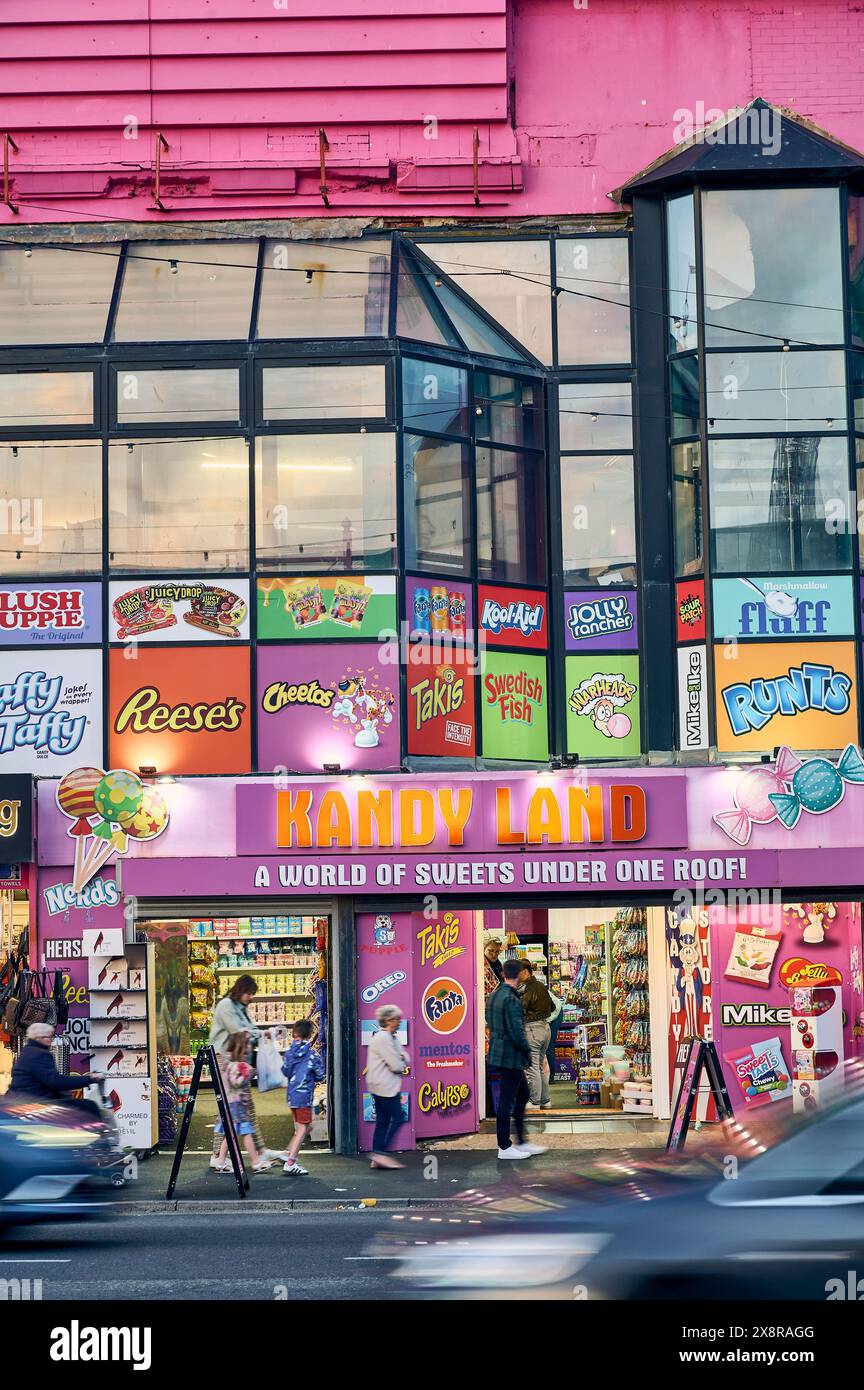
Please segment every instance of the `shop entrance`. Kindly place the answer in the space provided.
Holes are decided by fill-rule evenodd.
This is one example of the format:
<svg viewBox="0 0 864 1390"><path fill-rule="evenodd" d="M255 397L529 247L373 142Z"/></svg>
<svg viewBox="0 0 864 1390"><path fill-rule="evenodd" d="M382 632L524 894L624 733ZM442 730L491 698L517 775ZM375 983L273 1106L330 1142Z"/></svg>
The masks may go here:
<svg viewBox="0 0 864 1390"><path fill-rule="evenodd" d="M244 976L251 977L256 989L247 1009L254 1024L271 1038L281 1056L291 1044L293 1023L308 1018L312 1028L310 1040L324 1062L325 1078L316 1085L307 1144L324 1149L332 1147L332 1072L331 947L333 914L329 904L307 906L257 903L254 916L240 904L222 903L216 908L199 905L139 907L136 928L140 938L152 942L155 949L155 1026L160 1149L173 1147L198 1050L208 1042L214 1006ZM286 1103L284 1078L270 1090L252 1083L252 1104L259 1147L283 1152L293 1133L293 1119ZM186 1152L212 1152L218 1111L207 1072L197 1099Z"/></svg>
<svg viewBox="0 0 864 1390"><path fill-rule="evenodd" d="M536 1083L531 1105L556 1113L593 1112L606 1116L662 1114L668 1105L666 1077L668 1014L663 908L634 904L618 907L579 907L488 910L482 914L484 1000L499 983L499 970L507 958L528 960L535 977L547 986L560 1008L550 1025L550 1037L545 1059L549 1078ZM487 1115L494 1106L494 1074L487 1089ZM660 952L648 945L652 934L661 945Z"/></svg>

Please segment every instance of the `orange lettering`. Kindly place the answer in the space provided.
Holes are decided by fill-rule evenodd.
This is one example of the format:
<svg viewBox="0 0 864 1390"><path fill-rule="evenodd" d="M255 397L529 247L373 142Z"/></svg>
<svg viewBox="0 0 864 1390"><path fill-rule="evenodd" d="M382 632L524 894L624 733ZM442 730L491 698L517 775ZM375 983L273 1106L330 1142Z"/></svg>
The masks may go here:
<svg viewBox="0 0 864 1390"><path fill-rule="evenodd" d="M610 791L611 827L611 839L618 841L630 841L641 840L646 832L647 820L645 792L643 787L636 785L613 784Z"/></svg>
<svg viewBox="0 0 864 1390"><path fill-rule="evenodd" d="M588 831L588 839L592 842L602 842L604 837L602 787L593 784L587 787L568 786L569 836L571 843L584 843L586 824Z"/></svg>
<svg viewBox="0 0 864 1390"><path fill-rule="evenodd" d="M312 801L312 790L300 790L296 794L290 791L277 791L277 846L282 847L291 847L295 842L295 830L297 848L308 848L312 846L312 830L310 812Z"/></svg>
<svg viewBox="0 0 864 1390"><path fill-rule="evenodd" d="M525 837L523 832L512 829L511 812L511 790L507 787L496 787L496 811L497 843L502 844L517 844L524 843Z"/></svg>
<svg viewBox="0 0 864 1390"><path fill-rule="evenodd" d="M527 843L538 844L545 840L549 843L560 845L563 841L563 827L560 807L554 791L551 787L538 787L532 794L529 800L527 822Z"/></svg>
<svg viewBox="0 0 864 1390"><path fill-rule="evenodd" d="M319 808L316 829L316 841L318 847L331 846L335 843L339 848L349 848L351 844L351 819L342 791L330 791L323 794Z"/></svg>
<svg viewBox="0 0 864 1390"><path fill-rule="evenodd" d="M357 792L358 847L368 848L376 844L380 847L389 847L393 846L392 790L388 788L376 793L363 788ZM372 823L374 819L376 836L373 841Z"/></svg>
<svg viewBox="0 0 864 1390"><path fill-rule="evenodd" d="M434 814L435 806L432 792L426 789L400 790L400 829L401 843L403 847L428 845L432 843L434 836L435 818ZM419 827L417 822L419 810Z"/></svg>
<svg viewBox="0 0 864 1390"><path fill-rule="evenodd" d="M448 829L448 843L450 847L462 846L464 842L464 830L471 812L473 797L471 788L460 788L455 792L450 788L438 788L438 802L442 817Z"/></svg>

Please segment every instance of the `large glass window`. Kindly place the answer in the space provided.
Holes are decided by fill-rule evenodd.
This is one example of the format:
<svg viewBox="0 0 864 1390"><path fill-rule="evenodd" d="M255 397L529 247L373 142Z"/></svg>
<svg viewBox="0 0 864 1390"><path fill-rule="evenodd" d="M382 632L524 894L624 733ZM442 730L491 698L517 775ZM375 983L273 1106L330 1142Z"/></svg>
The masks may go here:
<svg viewBox="0 0 864 1390"><path fill-rule="evenodd" d="M97 248L71 247L60 249L33 247L28 251L23 248L0 248L0 342L7 345L101 343L104 338L119 258L119 246L105 245Z"/></svg>
<svg viewBox="0 0 864 1390"><path fill-rule="evenodd" d="M747 434L846 428L846 395L844 357L843 352L739 352L709 353L706 357L706 411L709 431Z"/></svg>
<svg viewBox="0 0 864 1390"><path fill-rule="evenodd" d="M470 531L471 497L470 456L468 446L407 434L404 439L405 463L406 567L444 572L470 573Z"/></svg>
<svg viewBox="0 0 864 1390"><path fill-rule="evenodd" d="M550 254L549 240L524 241L513 239L504 241L418 242L422 249L451 279L540 361L548 363L552 360Z"/></svg>
<svg viewBox="0 0 864 1390"><path fill-rule="evenodd" d="M629 363L631 358L629 288L629 243L626 237L591 236L581 240L561 239L556 240L557 325L558 361L560 365L589 365Z"/></svg>
<svg viewBox="0 0 864 1390"><path fill-rule="evenodd" d="M478 446L476 452L477 531L477 553L478 573L481 578L541 585L546 582L546 524L545 464L543 458L502 449Z"/></svg>
<svg viewBox="0 0 864 1390"><path fill-rule="evenodd" d="M363 239L316 243L271 240L265 244L257 333L258 338L285 338L382 337L387 335L390 276L390 239Z"/></svg>
<svg viewBox="0 0 864 1390"><path fill-rule="evenodd" d="M20 372L0 373L0 428L7 430L30 426L92 425L93 421L94 401L94 373L89 372Z"/></svg>
<svg viewBox="0 0 864 1390"><path fill-rule="evenodd" d="M607 454L583 456L561 456L562 543L564 572L574 581L605 584L636 581L636 547L634 465L632 455Z"/></svg>
<svg viewBox="0 0 864 1390"><path fill-rule="evenodd" d="M542 395L538 384L493 373L476 372L474 381L476 437L519 447L541 447L543 438L541 409Z"/></svg>
<svg viewBox="0 0 864 1390"><path fill-rule="evenodd" d="M128 248L114 332L116 342L247 339L249 331L257 260L257 242L218 242L197 243L136 243Z"/></svg>
<svg viewBox="0 0 864 1390"><path fill-rule="evenodd" d="M337 366L328 365L277 367L264 366L262 370L262 414L265 422L313 419L384 419L386 415L386 369L383 364L347 364Z"/></svg>
<svg viewBox="0 0 864 1390"><path fill-rule="evenodd" d="M772 346L784 339L805 343L841 343L844 338L839 191L835 188L802 188L711 190L702 195L706 342L708 346Z"/></svg>
<svg viewBox="0 0 864 1390"><path fill-rule="evenodd" d="M397 541L395 444L393 433L286 435L260 437L257 441L256 468L256 543L259 568L281 568L287 563L292 569L386 569L395 566Z"/></svg>
<svg viewBox="0 0 864 1390"><path fill-rule="evenodd" d="M630 384L619 382L592 383L562 383L559 389L559 415L560 447L562 451L631 449L632 445L632 405Z"/></svg>
<svg viewBox="0 0 864 1390"><path fill-rule="evenodd" d="M697 433L699 428L699 381L698 376L699 358L693 354L670 360L670 371L671 422L673 438Z"/></svg>
<svg viewBox="0 0 864 1390"><path fill-rule="evenodd" d="M699 443L692 442L673 446L672 452L675 561L675 574L682 577L703 573L703 505L701 451Z"/></svg>
<svg viewBox="0 0 864 1390"><path fill-rule="evenodd" d="M73 574L96 573L102 569L102 445L97 441L52 441L25 440L0 444L0 572L9 578L21 574Z"/></svg>
<svg viewBox="0 0 864 1390"><path fill-rule="evenodd" d="M675 353L698 347L697 272L693 197L688 194L669 200L666 210L667 245L667 288L669 319L668 351Z"/></svg>
<svg viewBox="0 0 864 1390"><path fill-rule="evenodd" d="M117 420L121 424L192 424L205 421L235 423L240 422L240 381L238 368L210 368L156 369L120 368L116 375Z"/></svg>
<svg viewBox="0 0 864 1390"><path fill-rule="evenodd" d="M404 357L402 365L403 422L417 429L466 436L470 433L468 406L469 391L467 370L439 363Z"/></svg>
<svg viewBox="0 0 864 1390"><path fill-rule="evenodd" d="M848 200L847 234L848 238L848 276L852 343L859 345L864 344L864 197L850 194Z"/></svg>
<svg viewBox="0 0 864 1390"><path fill-rule="evenodd" d="M178 439L114 442L109 449L109 555L112 570L166 571L185 570L229 571L248 568L249 456L246 440L236 438Z"/></svg>
<svg viewBox="0 0 864 1390"><path fill-rule="evenodd" d="M829 522L848 495L849 464L846 439L814 436L716 440L709 447L709 465L713 569L715 573L788 572L795 569L836 570L850 566L849 534Z"/></svg>

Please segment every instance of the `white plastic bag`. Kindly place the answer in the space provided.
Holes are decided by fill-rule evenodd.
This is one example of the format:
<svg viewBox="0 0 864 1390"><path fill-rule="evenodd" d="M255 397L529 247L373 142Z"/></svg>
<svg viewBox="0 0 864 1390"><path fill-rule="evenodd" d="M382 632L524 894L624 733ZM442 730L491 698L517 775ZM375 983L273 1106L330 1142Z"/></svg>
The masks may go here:
<svg viewBox="0 0 864 1390"><path fill-rule="evenodd" d="M257 1085L260 1092L268 1091L284 1085L284 1079L281 1071L282 1057L271 1037L263 1036L259 1042L257 1052Z"/></svg>

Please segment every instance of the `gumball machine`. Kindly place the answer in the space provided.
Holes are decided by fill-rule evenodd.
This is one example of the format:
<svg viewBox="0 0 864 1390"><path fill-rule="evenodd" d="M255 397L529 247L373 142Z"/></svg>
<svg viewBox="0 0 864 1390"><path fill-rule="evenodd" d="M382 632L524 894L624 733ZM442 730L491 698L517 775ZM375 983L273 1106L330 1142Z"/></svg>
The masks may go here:
<svg viewBox="0 0 864 1390"><path fill-rule="evenodd" d="M843 1052L843 1020L840 988L825 986L799 987L790 988L791 1024L791 1046L794 1111L806 1113L820 1108L838 1096L844 1085Z"/></svg>

